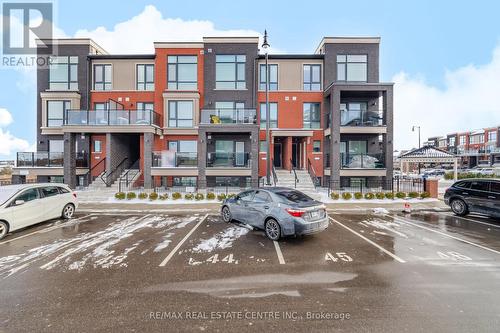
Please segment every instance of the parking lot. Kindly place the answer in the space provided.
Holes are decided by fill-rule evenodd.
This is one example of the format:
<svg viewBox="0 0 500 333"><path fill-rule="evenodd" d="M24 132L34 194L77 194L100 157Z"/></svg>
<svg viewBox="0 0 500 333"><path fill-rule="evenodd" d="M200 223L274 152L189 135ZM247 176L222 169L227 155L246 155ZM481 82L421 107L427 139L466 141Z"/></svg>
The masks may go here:
<svg viewBox="0 0 500 333"><path fill-rule="evenodd" d="M292 331L354 330L361 331L409 330L414 331L496 331L500 320L498 299L500 294L500 222L482 216L456 217L446 212L422 212L411 214L362 214L330 211L330 226L325 232L308 237L287 238L279 242L269 241L263 233L236 223L226 224L216 215L194 212L188 215L176 213L81 213L70 221L54 220L12 234L0 242L0 331L131 331L173 330L180 331L212 331L220 329L267 330L274 328Z"/></svg>

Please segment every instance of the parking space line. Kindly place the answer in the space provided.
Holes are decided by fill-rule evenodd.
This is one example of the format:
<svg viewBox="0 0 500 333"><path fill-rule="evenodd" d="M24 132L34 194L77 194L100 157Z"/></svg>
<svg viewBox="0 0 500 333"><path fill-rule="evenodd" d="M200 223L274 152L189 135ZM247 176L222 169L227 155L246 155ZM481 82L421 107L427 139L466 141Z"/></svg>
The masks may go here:
<svg viewBox="0 0 500 333"><path fill-rule="evenodd" d="M279 263L280 264L286 264L281 250L278 242L277 241L273 241L276 252L278 257Z"/></svg>
<svg viewBox="0 0 500 333"><path fill-rule="evenodd" d="M444 213L442 214L451 217L453 217L468 221L476 223L485 225L496 228L500 228L500 225L496 225L485 222L474 220L469 218L463 217L448 213Z"/></svg>
<svg viewBox="0 0 500 333"><path fill-rule="evenodd" d="M165 266L168 262L179 249L183 244L191 235L198 227L202 223L206 220L209 215L210 214L206 214L186 235L176 246L160 264L159 267L161 267Z"/></svg>
<svg viewBox="0 0 500 333"><path fill-rule="evenodd" d="M350 228L336 220L331 217L329 217L332 221L336 223L364 240L370 244L374 246L394 259L401 263L406 263L406 261L374 242L362 235Z"/></svg>
<svg viewBox="0 0 500 333"><path fill-rule="evenodd" d="M498 254L500 254L500 252L490 248L481 245L461 238L430 228L414 223L410 221L405 218L393 216L393 219L397 220L403 223L409 224L413 226L439 234L443 236L457 240L482 249L488 251Z"/></svg>
<svg viewBox="0 0 500 333"><path fill-rule="evenodd" d="M0 242L0 245L14 241L20 239L36 234L44 232L46 232L57 229L61 227L64 227L67 223L72 222L74 222L94 215L96 214L89 214L76 219L71 219L64 223L41 229L38 230L15 238L10 239Z"/></svg>

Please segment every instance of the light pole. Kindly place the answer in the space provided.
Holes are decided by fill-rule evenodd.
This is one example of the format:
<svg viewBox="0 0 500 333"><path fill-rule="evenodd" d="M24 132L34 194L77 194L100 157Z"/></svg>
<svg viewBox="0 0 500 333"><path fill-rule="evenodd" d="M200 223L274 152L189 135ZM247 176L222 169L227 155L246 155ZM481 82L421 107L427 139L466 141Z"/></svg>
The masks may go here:
<svg viewBox="0 0 500 333"><path fill-rule="evenodd" d="M267 30L265 30L264 38L262 46L265 54L266 82L265 94L266 96L266 185L270 186L271 184L270 176L271 170L270 143L271 145L270 134L270 119L269 96L269 77L268 54L268 50L270 46L267 40Z"/></svg>
<svg viewBox="0 0 500 333"><path fill-rule="evenodd" d="M420 130L421 130L420 126L412 126L412 132L414 132L417 127L418 131L418 148L421 148L421 141Z"/></svg>

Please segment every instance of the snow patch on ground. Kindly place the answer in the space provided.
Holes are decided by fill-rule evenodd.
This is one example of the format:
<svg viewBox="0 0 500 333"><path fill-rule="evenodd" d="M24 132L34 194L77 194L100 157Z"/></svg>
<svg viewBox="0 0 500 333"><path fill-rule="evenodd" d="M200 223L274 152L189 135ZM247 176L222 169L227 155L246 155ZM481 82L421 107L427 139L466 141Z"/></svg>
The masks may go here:
<svg viewBox="0 0 500 333"><path fill-rule="evenodd" d="M373 208L373 210L372 210L374 214L381 215L389 214L389 211L387 209L380 207L376 207L378 208Z"/></svg>
<svg viewBox="0 0 500 333"><path fill-rule="evenodd" d="M248 233L249 229L242 227L236 226L232 226L221 232L209 239L203 240L195 247L191 251L196 253L205 252L211 252L217 249L224 249L232 246L233 242L240 237Z"/></svg>
<svg viewBox="0 0 500 333"><path fill-rule="evenodd" d="M396 230L396 227L401 227L398 223L386 221L378 220L365 220L359 223L363 225L363 226L368 227L373 227L377 229L380 229L388 231L398 235L405 238L408 238L408 236L400 231Z"/></svg>

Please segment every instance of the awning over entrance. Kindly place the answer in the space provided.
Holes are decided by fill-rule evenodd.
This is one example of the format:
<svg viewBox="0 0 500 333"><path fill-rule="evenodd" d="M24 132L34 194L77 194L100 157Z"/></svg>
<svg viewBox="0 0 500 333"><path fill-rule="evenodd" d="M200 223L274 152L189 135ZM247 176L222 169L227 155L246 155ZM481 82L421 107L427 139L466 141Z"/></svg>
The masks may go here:
<svg viewBox="0 0 500 333"><path fill-rule="evenodd" d="M399 157L401 163L454 163L454 180L457 181L457 173L458 157L453 154L436 148L432 146L425 146L420 148L412 150L404 154Z"/></svg>

